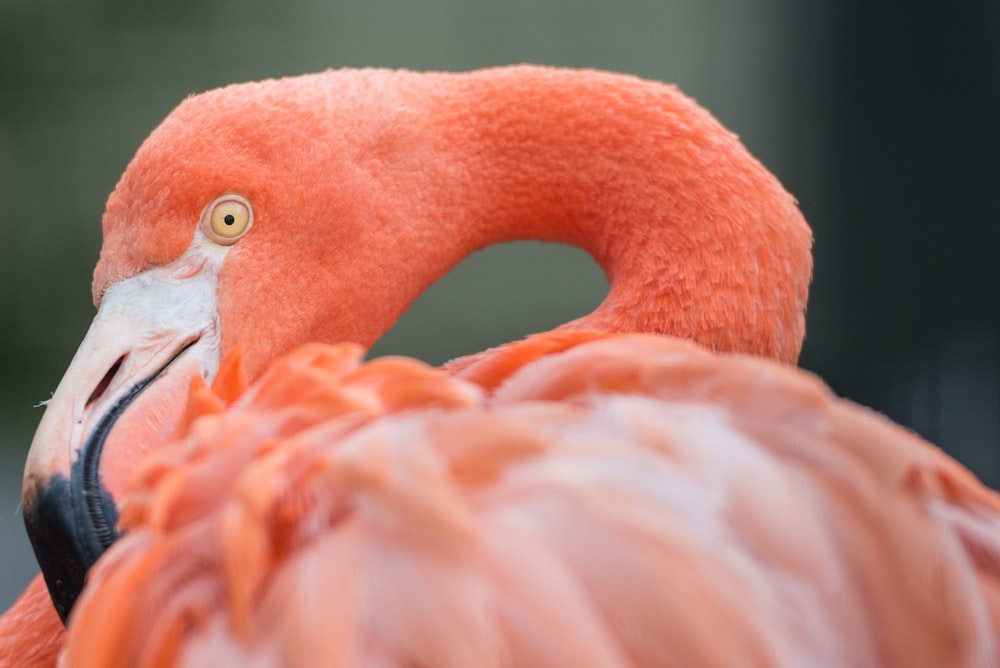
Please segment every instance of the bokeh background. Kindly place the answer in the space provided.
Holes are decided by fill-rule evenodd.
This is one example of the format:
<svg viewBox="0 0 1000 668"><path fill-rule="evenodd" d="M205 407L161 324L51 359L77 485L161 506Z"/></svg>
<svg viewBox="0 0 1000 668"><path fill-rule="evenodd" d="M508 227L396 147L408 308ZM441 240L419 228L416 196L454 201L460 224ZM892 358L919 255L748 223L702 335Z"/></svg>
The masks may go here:
<svg viewBox="0 0 1000 668"><path fill-rule="evenodd" d="M841 394L874 407L947 448L995 487L1000 481L1000 223L1000 3L911 1L673 0L630 2L511 0L488 2L451 0L330 2L322 0L0 0L0 564L0 609L6 608L35 571L17 507L22 466L42 401L53 390L93 315L88 285L100 244L99 223L105 199L141 140L185 95L224 84L350 65L459 70L521 62L610 69L677 83L715 113L794 193L815 230L816 268L803 366L822 375ZM516 244L480 252L431 289L376 348L377 353L402 352L436 362L552 326L586 312L600 301L607 286L600 271L578 250L535 244Z"/></svg>

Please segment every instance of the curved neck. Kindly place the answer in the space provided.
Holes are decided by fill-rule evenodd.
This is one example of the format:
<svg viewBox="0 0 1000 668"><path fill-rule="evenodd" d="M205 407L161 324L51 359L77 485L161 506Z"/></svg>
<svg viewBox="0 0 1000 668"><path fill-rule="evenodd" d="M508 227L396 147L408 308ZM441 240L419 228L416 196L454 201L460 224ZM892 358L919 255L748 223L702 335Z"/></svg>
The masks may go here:
<svg viewBox="0 0 1000 668"><path fill-rule="evenodd" d="M617 75L537 68L528 76L520 69L477 72L463 77L444 77L425 114L438 151L448 157L435 161L433 178L421 180L422 202L432 210L425 248L439 261L426 264L428 285L470 253L490 244L516 240L536 240L574 244L589 253L606 273L611 288L604 302L592 313L565 326L613 331L656 332L691 339L715 350L745 352L795 363L801 346L808 285L811 275L811 234L793 199L761 164L707 112L670 86Z"/></svg>

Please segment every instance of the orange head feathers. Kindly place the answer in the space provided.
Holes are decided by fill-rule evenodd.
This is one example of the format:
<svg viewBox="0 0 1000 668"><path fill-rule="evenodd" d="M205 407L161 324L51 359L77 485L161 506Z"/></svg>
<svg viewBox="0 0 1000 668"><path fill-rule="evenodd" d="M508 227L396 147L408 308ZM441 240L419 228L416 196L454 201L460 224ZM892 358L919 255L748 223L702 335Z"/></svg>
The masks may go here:
<svg viewBox="0 0 1000 668"><path fill-rule="evenodd" d="M811 265L811 234L791 196L711 115L671 86L617 74L523 66L456 74L374 70L345 70L223 88L186 99L143 144L109 199L103 222L104 244L94 278L94 299L100 311L40 423L25 470L24 504L29 532L61 615L67 615L88 567L116 537L117 502L139 457L172 437L186 404L190 376L215 377L223 355L240 348L251 380L273 359L306 341L371 345L422 291L470 253L489 244L522 238L577 244L603 267L611 284L608 296L594 312L566 325L566 329L670 334L716 350L744 352L794 363L800 350ZM473 378L502 377L518 354L500 360L485 354L455 363Z"/></svg>

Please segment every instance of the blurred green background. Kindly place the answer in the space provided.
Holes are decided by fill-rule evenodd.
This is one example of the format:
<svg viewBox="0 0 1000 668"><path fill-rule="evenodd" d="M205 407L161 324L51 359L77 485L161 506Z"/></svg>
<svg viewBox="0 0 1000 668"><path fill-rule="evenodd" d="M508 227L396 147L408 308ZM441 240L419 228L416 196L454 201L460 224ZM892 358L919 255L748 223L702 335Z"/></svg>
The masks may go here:
<svg viewBox="0 0 1000 668"><path fill-rule="evenodd" d="M995 487L1000 481L1000 284L996 193L1000 171L1000 2L915 2L898 4L846 0L825 3L772 0L676 0L659 2L427 1L324 2L320 0L159 0L0 0L0 559L0 606L6 607L35 571L17 510L21 466L41 410L32 406L52 392L93 315L88 284L100 245L99 226L104 200L142 139L185 95L228 83L353 65L458 70L521 62L610 69L677 83L715 113L796 195L816 234L816 268L803 366L819 373L840 393L887 413L947 448ZM431 290L377 347L376 353L403 352L435 362L537 331L583 314L599 302L607 286L599 270L579 250L516 243L477 254Z"/></svg>

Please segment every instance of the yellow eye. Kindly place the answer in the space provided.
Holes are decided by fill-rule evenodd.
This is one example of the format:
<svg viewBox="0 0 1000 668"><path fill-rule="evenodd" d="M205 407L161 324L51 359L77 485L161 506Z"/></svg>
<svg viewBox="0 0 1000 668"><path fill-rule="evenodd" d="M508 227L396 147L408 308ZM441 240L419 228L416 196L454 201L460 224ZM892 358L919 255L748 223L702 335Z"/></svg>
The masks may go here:
<svg viewBox="0 0 1000 668"><path fill-rule="evenodd" d="M240 238L251 228L253 220L252 208L248 200L240 195L228 194L221 197L208 207L203 223L204 233L214 242L223 245L229 245L236 242Z"/></svg>

